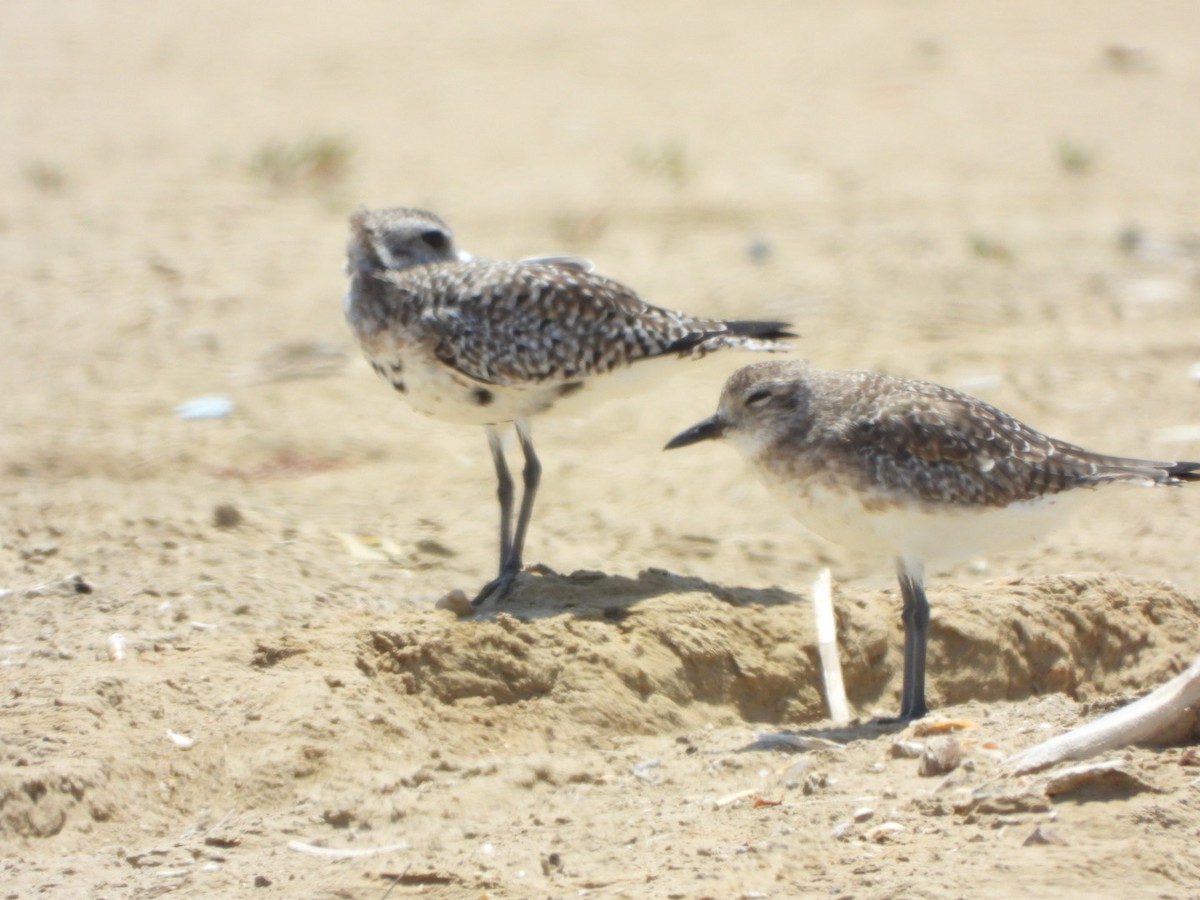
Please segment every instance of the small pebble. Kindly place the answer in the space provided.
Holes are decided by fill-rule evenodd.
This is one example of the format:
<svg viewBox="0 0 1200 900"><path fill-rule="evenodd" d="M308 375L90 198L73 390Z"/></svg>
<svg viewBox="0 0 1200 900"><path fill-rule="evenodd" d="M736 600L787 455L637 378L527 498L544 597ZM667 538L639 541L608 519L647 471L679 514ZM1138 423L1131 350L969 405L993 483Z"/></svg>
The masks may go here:
<svg viewBox="0 0 1200 900"><path fill-rule="evenodd" d="M904 826L899 823L888 821L875 826L867 831L864 836L868 840L875 843L882 843L889 840L898 833L904 830Z"/></svg>
<svg viewBox="0 0 1200 900"><path fill-rule="evenodd" d="M1066 841L1057 835L1057 833L1050 829L1039 825L1023 842L1023 846L1048 845L1066 845Z"/></svg>
<svg viewBox="0 0 1200 900"><path fill-rule="evenodd" d="M107 645L107 650L109 658L114 661L120 661L126 659L127 646L127 642L123 635L119 633L114 633L108 638Z"/></svg>
<svg viewBox="0 0 1200 900"><path fill-rule="evenodd" d="M855 822L864 822L870 819L874 813L873 809L866 807L860 807L854 811L853 816Z"/></svg>
<svg viewBox="0 0 1200 900"><path fill-rule="evenodd" d="M214 394L200 396L190 399L178 405L174 411L177 418L184 420L195 420L223 418L231 414L233 410L233 403L227 396Z"/></svg>
<svg viewBox="0 0 1200 900"><path fill-rule="evenodd" d="M460 589L455 589L442 596L435 604L435 608L450 611L461 619L473 615L474 608L464 592Z"/></svg>
<svg viewBox="0 0 1200 900"><path fill-rule="evenodd" d="M747 247L747 254L752 262L763 263L770 259L773 254L773 247L767 240L760 238L756 238L749 243Z"/></svg>
<svg viewBox="0 0 1200 900"><path fill-rule="evenodd" d="M909 741L895 740L890 746L890 755L896 759L916 758L920 757L925 748L923 743L916 741Z"/></svg>
<svg viewBox="0 0 1200 900"><path fill-rule="evenodd" d="M958 767L962 759L961 747L957 738L948 735L932 739L927 742L921 757L918 769L918 774L923 777L929 777L946 774Z"/></svg>
<svg viewBox="0 0 1200 900"><path fill-rule="evenodd" d="M231 503L223 503L213 507L212 524L219 529L230 529L239 526L243 521L243 516L236 506Z"/></svg>

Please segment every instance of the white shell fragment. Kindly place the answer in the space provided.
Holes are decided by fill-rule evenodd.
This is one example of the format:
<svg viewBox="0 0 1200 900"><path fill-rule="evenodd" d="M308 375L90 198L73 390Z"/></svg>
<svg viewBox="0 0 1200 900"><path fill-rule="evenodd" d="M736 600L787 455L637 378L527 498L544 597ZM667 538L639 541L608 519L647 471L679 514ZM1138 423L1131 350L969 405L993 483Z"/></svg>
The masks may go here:
<svg viewBox="0 0 1200 900"><path fill-rule="evenodd" d="M196 420L222 418L231 414L233 410L233 404L230 398L224 395L213 394L199 396L188 400L176 406L175 413L176 417L183 420Z"/></svg>
<svg viewBox="0 0 1200 900"><path fill-rule="evenodd" d="M177 747L184 750L189 749L194 745L195 739L189 736L168 729L165 734L171 742Z"/></svg>
<svg viewBox="0 0 1200 900"><path fill-rule="evenodd" d="M107 652L110 659L114 661L120 661L125 659L127 654L127 642L124 636L119 633L114 633L107 639Z"/></svg>

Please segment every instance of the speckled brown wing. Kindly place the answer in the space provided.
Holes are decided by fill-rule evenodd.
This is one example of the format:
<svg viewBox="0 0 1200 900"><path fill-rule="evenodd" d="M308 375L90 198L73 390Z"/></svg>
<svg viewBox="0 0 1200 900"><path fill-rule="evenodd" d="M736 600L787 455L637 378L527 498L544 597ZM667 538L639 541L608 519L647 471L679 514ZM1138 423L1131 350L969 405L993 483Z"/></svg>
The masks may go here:
<svg viewBox="0 0 1200 900"><path fill-rule="evenodd" d="M919 382L893 382L892 388L845 435L855 447L865 480L877 490L909 494L934 504L1003 506L1079 487L1092 487L1114 480L1168 483L1173 479L1167 470L1173 464L1100 455L1049 437L993 407L952 389Z"/></svg>
<svg viewBox="0 0 1200 900"><path fill-rule="evenodd" d="M636 361L672 352L681 352L729 329L722 322L695 318L649 305L629 289L611 279L562 266L493 262L428 266L405 275L405 280L423 279L419 329L439 361L480 382L505 386L528 384L552 385L610 371Z"/></svg>

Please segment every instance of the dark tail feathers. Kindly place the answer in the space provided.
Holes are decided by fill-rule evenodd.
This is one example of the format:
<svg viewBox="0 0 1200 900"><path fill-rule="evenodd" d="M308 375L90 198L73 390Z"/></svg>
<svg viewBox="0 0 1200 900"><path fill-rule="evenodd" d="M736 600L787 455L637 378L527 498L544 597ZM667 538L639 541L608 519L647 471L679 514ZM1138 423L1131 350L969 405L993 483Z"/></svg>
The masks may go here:
<svg viewBox="0 0 1200 900"><path fill-rule="evenodd" d="M1194 481L1200 481L1200 462L1176 462L1165 470L1168 475L1183 482Z"/></svg>
<svg viewBox="0 0 1200 900"><path fill-rule="evenodd" d="M795 333L788 330L791 326L790 322L774 321L732 320L723 322L732 334L738 336L763 339L782 339L800 337Z"/></svg>

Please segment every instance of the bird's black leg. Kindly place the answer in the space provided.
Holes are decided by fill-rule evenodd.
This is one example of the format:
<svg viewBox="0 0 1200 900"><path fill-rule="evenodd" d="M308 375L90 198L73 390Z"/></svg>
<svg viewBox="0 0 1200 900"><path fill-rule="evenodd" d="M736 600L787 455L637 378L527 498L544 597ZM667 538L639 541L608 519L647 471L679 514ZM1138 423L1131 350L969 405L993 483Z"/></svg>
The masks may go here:
<svg viewBox="0 0 1200 900"><path fill-rule="evenodd" d="M523 494L510 554L509 565L519 571L523 564L523 549L541 476L542 469L533 447L530 426L525 420L518 419L515 423L518 438L522 448L525 460L523 472Z"/></svg>
<svg viewBox="0 0 1200 900"><path fill-rule="evenodd" d="M506 571L513 550L512 522L514 493L512 479L505 458L502 443L498 432L489 427L486 432L497 475L498 483L497 494L500 507L500 549L499 572L496 578L488 582L472 601L473 605L480 605L494 593L503 588L498 598L506 592L510 586L515 573L505 581Z"/></svg>
<svg viewBox="0 0 1200 900"><path fill-rule="evenodd" d="M501 551L500 568L497 577L486 584L472 602L476 607L492 597L499 602L510 592L523 566L523 548L541 475L541 466L533 447L530 428L525 420L516 420L515 426L525 459L523 474L523 492L515 532L512 531L513 483L506 463L498 434L492 429L488 428L488 436L498 477L498 493L501 509Z"/></svg>
<svg viewBox="0 0 1200 900"><path fill-rule="evenodd" d="M930 616L930 610L923 584L923 567L920 563L897 559L897 569L903 601L902 620L905 634L901 705L899 721L906 722L924 717L928 711L925 700L925 668Z"/></svg>

